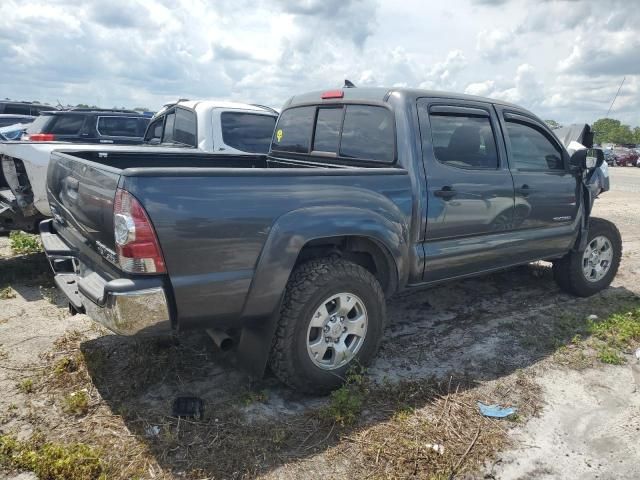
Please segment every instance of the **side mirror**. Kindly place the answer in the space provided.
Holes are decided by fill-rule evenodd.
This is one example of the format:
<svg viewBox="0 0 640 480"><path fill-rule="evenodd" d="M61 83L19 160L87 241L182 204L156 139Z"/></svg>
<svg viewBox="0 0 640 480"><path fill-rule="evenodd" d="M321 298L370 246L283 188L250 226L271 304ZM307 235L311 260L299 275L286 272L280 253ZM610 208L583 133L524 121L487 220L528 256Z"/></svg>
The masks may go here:
<svg viewBox="0 0 640 480"><path fill-rule="evenodd" d="M584 149L578 150L571 156L570 161L571 168L576 171L592 170L601 166L605 159L604 152L600 149L590 148L592 149Z"/></svg>
<svg viewBox="0 0 640 480"><path fill-rule="evenodd" d="M593 169L598 168L604 163L605 159L604 152L600 149L592 148L586 150L585 168L589 170Z"/></svg>

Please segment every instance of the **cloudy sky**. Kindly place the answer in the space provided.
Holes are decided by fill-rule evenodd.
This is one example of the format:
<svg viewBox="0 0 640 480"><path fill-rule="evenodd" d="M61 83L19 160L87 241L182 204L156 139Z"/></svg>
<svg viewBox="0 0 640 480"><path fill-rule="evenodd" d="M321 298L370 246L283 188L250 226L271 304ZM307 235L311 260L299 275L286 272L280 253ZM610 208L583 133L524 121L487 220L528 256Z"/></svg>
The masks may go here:
<svg viewBox="0 0 640 480"><path fill-rule="evenodd" d="M360 85L407 86L470 93L504 99L523 105L543 117L564 122L589 122L604 116L623 78L627 76L611 115L633 125L640 125L640 0L278 0L0 0L0 97L40 101L158 108L162 103L180 97L229 99L279 106L293 93L314 89L340 87L345 77Z"/></svg>

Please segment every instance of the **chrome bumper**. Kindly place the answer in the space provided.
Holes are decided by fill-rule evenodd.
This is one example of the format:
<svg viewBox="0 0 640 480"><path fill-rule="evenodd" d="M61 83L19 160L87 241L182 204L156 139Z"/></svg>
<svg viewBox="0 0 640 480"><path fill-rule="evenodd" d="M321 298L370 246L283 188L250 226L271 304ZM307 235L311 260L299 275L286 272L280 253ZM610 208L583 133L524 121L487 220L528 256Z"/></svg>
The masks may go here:
<svg viewBox="0 0 640 480"><path fill-rule="evenodd" d="M80 262L76 254L52 228L52 220L46 220L39 225L43 246L54 274L57 287L67 296L71 308L77 312L84 313L113 332L122 335L134 335L140 333L152 333L171 330L171 322L169 306L162 279L158 277L107 280L97 273L90 270Z"/></svg>
<svg viewBox="0 0 640 480"><path fill-rule="evenodd" d="M124 293L107 293L104 306L100 306L89 300L83 303L86 314L115 333L122 335L132 335L160 328L164 330L163 325L168 327L170 322L168 306L164 288L158 287L144 290L132 291Z"/></svg>

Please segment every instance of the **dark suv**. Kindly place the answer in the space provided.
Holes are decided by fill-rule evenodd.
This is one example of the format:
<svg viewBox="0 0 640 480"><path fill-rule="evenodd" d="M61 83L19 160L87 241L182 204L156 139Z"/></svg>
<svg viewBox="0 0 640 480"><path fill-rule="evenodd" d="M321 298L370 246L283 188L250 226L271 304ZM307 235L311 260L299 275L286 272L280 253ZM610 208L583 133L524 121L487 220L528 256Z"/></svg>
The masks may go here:
<svg viewBox="0 0 640 480"><path fill-rule="evenodd" d="M6 101L0 101L0 114L21 115L36 116L45 111L55 110L55 108L51 106L28 102Z"/></svg>
<svg viewBox="0 0 640 480"><path fill-rule="evenodd" d="M62 141L88 143L131 144L141 143L147 126L150 119L135 111L121 110L79 109L71 110L44 112L29 126L23 139L31 141Z"/></svg>

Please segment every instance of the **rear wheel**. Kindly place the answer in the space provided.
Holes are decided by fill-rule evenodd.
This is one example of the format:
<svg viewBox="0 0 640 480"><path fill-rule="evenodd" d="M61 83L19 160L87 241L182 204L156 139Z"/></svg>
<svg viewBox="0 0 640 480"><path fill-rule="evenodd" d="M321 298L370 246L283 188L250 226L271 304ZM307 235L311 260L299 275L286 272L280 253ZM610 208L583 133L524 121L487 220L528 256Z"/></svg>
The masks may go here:
<svg viewBox="0 0 640 480"><path fill-rule="evenodd" d="M589 225L587 244L583 252L572 251L553 264L553 270L556 281L562 289L577 296L586 297L594 294L608 287L617 273L622 253L622 242L620 234L616 226L611 222L597 218L591 218Z"/></svg>
<svg viewBox="0 0 640 480"><path fill-rule="evenodd" d="M270 366L278 378L291 387L309 393L326 393L341 385L349 368L356 364L365 365L375 356L382 337L385 319L385 300L379 282L369 271L354 263L340 259L324 258L310 261L297 267L289 280L270 357Z"/></svg>

